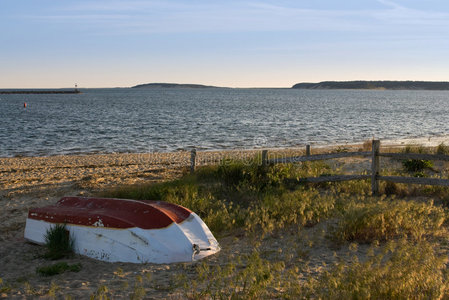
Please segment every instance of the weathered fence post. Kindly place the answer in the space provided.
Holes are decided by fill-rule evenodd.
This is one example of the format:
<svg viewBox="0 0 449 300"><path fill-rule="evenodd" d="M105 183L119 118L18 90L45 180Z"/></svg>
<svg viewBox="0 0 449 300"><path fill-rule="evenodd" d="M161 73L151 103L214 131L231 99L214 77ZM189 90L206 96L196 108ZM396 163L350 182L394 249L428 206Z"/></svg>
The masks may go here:
<svg viewBox="0 0 449 300"><path fill-rule="evenodd" d="M190 173L193 174L195 170L196 156L196 149L192 149L191 151L190 166Z"/></svg>
<svg viewBox="0 0 449 300"><path fill-rule="evenodd" d="M371 179L372 191L372 195L378 195L379 193L379 183L378 179L380 164L379 158L380 142L379 140L373 140L372 143L372 162Z"/></svg>
<svg viewBox="0 0 449 300"><path fill-rule="evenodd" d="M268 150L262 150L262 156L261 158L262 162L262 166L265 166L263 167L267 166L268 162Z"/></svg>
<svg viewBox="0 0 449 300"><path fill-rule="evenodd" d="M306 145L306 156L310 156L311 154L311 146L310 145Z"/></svg>

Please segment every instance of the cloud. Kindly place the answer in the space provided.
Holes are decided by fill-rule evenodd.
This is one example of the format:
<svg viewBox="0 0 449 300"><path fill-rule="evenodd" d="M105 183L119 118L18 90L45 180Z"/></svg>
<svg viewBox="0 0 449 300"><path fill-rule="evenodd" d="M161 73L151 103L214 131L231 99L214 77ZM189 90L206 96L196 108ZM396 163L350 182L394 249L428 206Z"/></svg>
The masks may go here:
<svg viewBox="0 0 449 300"><path fill-rule="evenodd" d="M98 23L98 20L109 21L110 28L121 28L128 33L157 32L229 32L238 31L242 32L253 31L279 31L310 30L314 31L325 30L357 30L364 24L355 24L349 21L352 16L356 16L354 12L311 10L260 2L244 2L234 1L224 2L212 1L208 2L200 1L192 1L188 5L184 2L175 1L171 2L153 1L113 1L111 2L101 2L76 4L70 7L65 7L55 14L37 16L38 19L53 22L71 22L78 21Z"/></svg>
<svg viewBox="0 0 449 300"><path fill-rule="evenodd" d="M394 9L400 9L400 10L404 9L404 7L399 5L400 4L395 3L391 1L385 0L378 0L376 1L388 7L390 7Z"/></svg>
<svg viewBox="0 0 449 300"><path fill-rule="evenodd" d="M382 4L389 8L377 13L376 16L378 19L387 24L400 24L408 26L412 26L421 25L431 26L437 29L442 26L449 26L449 13L443 11L433 10L421 10L410 8L392 1L384 0L378 0L378 2Z"/></svg>
<svg viewBox="0 0 449 300"><path fill-rule="evenodd" d="M207 32L274 32L279 31L336 32L360 32L373 33L403 30L410 31L409 26L422 26L431 27L440 32L449 26L449 14L443 12L425 11L409 8L388 0L377 0L384 8L342 10L317 8L302 8L300 2L286 1L208 1L116 1L75 2L74 4L61 7L52 14L41 15L34 17L43 21L64 23L81 22L87 25L93 25L92 31L99 33L125 34Z"/></svg>

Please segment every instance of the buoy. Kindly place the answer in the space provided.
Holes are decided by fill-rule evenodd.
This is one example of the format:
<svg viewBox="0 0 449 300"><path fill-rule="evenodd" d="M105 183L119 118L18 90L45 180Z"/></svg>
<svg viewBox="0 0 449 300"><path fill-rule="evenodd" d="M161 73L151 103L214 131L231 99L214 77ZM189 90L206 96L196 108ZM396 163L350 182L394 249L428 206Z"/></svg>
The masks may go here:
<svg viewBox="0 0 449 300"><path fill-rule="evenodd" d="M25 101L24 106L25 109L27 107L27 103Z"/></svg>

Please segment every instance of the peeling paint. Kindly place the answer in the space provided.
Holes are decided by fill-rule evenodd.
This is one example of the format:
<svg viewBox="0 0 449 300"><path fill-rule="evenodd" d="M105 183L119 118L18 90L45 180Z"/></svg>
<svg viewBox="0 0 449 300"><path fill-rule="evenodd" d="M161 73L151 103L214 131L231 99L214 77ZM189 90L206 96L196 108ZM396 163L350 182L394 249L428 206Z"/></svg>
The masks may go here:
<svg viewBox="0 0 449 300"><path fill-rule="evenodd" d="M95 223L91 224L95 227L104 227L104 225L101 219L98 219Z"/></svg>

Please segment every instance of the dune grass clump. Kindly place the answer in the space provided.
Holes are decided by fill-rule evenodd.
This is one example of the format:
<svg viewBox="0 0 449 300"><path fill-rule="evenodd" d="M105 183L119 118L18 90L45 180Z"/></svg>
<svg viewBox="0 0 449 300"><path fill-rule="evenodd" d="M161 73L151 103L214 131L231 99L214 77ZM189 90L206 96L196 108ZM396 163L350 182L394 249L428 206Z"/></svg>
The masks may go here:
<svg viewBox="0 0 449 300"><path fill-rule="evenodd" d="M267 195L259 202L253 204L249 209L248 217L246 219L246 226L247 230L254 231L261 229L263 233L268 233L276 229L279 229L291 225L312 226L327 218L333 213L335 204L335 198L329 195L322 194L316 189L310 189L300 188L299 190L286 192L281 195Z"/></svg>
<svg viewBox="0 0 449 300"><path fill-rule="evenodd" d="M327 183L326 190L328 190L330 194L337 195L347 194L348 195L367 195L371 194L371 184L370 180L352 180L354 181L339 182L335 182Z"/></svg>
<svg viewBox="0 0 449 300"><path fill-rule="evenodd" d="M305 298L328 299L441 299L449 296L449 279L446 265L449 259L444 255L439 254L429 242L424 241L416 243L404 240L389 242L377 255L373 250L365 261L359 260L355 255L349 263L342 261L337 262L330 270L326 271L317 279L313 278L308 279L304 285L298 285L296 291L289 292L293 299L297 295Z"/></svg>
<svg viewBox="0 0 449 300"><path fill-rule="evenodd" d="M44 257L49 259L54 260L72 256L74 252L73 248L74 244L73 238L70 233L67 229L65 224L57 224L48 229L45 235L45 245L47 248L47 252Z"/></svg>
<svg viewBox="0 0 449 300"><path fill-rule="evenodd" d="M438 154L445 155L449 155L449 146L444 144L444 141L443 143L439 144L436 149L436 153Z"/></svg>
<svg viewBox="0 0 449 300"><path fill-rule="evenodd" d="M342 213L337 225L331 229L333 239L340 241L355 241L363 243L370 243L376 241L385 241L400 237L407 237L416 240L420 240L424 235L435 233L443 224L447 217L447 213L443 208L435 206L431 203L421 203L414 201L408 201L392 199L376 201L365 203L356 203L346 208Z"/></svg>
<svg viewBox="0 0 449 300"><path fill-rule="evenodd" d="M45 266L37 268L36 271L39 274L45 276L51 276L63 273L67 271L74 272L78 272L80 271L82 267L80 263L70 265L65 262L61 262L49 266Z"/></svg>
<svg viewBox="0 0 449 300"><path fill-rule="evenodd" d="M406 192L405 193L405 189L401 189L401 187L397 184L393 182L388 181L383 184L382 184L384 191L385 195L389 196L392 195L396 195L402 197L404 197Z"/></svg>
<svg viewBox="0 0 449 300"><path fill-rule="evenodd" d="M367 151L372 151L372 148L373 140L365 140L362 145L362 149L360 150Z"/></svg>
<svg viewBox="0 0 449 300"><path fill-rule="evenodd" d="M90 295L90 300L108 300L113 298L109 289L106 285L100 285L94 293Z"/></svg>
<svg viewBox="0 0 449 300"><path fill-rule="evenodd" d="M135 279L133 290L129 296L129 300L145 299L146 292L144 286L144 279L141 275L137 275Z"/></svg>
<svg viewBox="0 0 449 300"><path fill-rule="evenodd" d="M298 180L302 178L309 177L316 177L332 175L334 173L330 166L323 161L313 161L309 162L304 162L297 166L296 177Z"/></svg>
<svg viewBox="0 0 449 300"><path fill-rule="evenodd" d="M238 257L236 259L225 266L212 266L204 262L198 265L194 271L194 278L190 279L181 275L177 280L183 283L185 296L189 299L271 299L276 293L273 288L279 286L282 279L280 275L285 267L284 262L271 262L260 257L259 253L256 249L251 254Z"/></svg>
<svg viewBox="0 0 449 300"><path fill-rule="evenodd" d="M12 290L11 286L5 283L1 277L0 280L0 292L2 293L6 293L11 291Z"/></svg>

